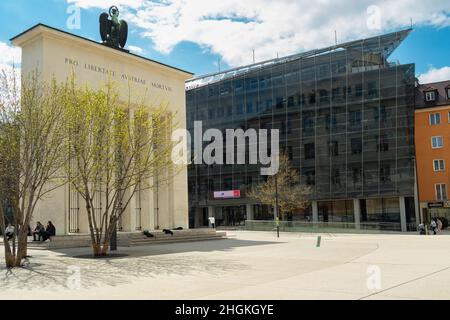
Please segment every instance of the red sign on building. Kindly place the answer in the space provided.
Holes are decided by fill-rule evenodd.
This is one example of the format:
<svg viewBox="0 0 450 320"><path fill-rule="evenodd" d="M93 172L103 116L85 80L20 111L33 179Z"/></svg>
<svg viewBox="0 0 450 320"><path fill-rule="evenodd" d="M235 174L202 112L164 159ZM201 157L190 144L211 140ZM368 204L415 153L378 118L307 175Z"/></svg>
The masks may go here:
<svg viewBox="0 0 450 320"><path fill-rule="evenodd" d="M241 193L240 190L233 190L229 191L224 191L214 192L214 199L236 199L241 197Z"/></svg>

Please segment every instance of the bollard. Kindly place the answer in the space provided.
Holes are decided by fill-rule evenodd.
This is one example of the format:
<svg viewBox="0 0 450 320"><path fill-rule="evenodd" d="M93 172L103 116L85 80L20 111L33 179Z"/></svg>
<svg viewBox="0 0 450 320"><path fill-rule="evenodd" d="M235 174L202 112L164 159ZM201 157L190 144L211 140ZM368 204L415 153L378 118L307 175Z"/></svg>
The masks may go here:
<svg viewBox="0 0 450 320"><path fill-rule="evenodd" d="M321 236L318 236L317 241L316 247L319 248L321 245Z"/></svg>
<svg viewBox="0 0 450 320"><path fill-rule="evenodd" d="M276 219L277 231L277 238L280 238L280 224L278 216Z"/></svg>

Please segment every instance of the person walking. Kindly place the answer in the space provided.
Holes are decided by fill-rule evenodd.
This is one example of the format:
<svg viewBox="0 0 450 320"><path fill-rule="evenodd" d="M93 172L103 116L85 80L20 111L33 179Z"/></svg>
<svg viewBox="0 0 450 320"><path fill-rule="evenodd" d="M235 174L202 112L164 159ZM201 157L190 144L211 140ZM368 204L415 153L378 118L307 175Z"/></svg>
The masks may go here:
<svg viewBox="0 0 450 320"><path fill-rule="evenodd" d="M426 234L425 225L422 223L420 223L418 227L418 230L420 235L424 235Z"/></svg>
<svg viewBox="0 0 450 320"><path fill-rule="evenodd" d="M215 217L210 217L209 220L211 225L214 230L215 228Z"/></svg>
<svg viewBox="0 0 450 320"><path fill-rule="evenodd" d="M434 235L438 234L437 233L437 225L435 220L433 218L431 221L430 227L431 225L431 230L432 230Z"/></svg>
<svg viewBox="0 0 450 320"><path fill-rule="evenodd" d="M442 231L443 225L442 221L438 218L437 219L437 229L439 233Z"/></svg>

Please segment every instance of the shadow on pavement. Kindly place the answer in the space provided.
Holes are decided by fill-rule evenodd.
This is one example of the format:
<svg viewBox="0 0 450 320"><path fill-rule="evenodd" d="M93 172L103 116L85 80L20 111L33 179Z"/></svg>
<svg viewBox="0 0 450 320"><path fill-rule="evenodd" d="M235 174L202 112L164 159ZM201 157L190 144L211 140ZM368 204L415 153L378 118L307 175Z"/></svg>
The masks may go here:
<svg viewBox="0 0 450 320"><path fill-rule="evenodd" d="M138 246L130 247L120 247L117 253L123 253L127 254L131 257L140 257L173 254L195 252L206 252L223 251L227 252L240 247L246 247L268 245L282 244L282 242L259 241L231 239L226 239L222 240L202 241L194 242L174 243ZM82 254L88 254L92 252L92 248L70 248L68 249L56 249L51 251L71 257L73 257Z"/></svg>
<svg viewBox="0 0 450 320"><path fill-rule="evenodd" d="M130 257L115 259L84 259L76 258L77 255L91 253L90 248L58 250L53 251L58 255L47 255L44 250L25 263L25 267L11 270L7 270L1 260L0 269L0 286L4 289L35 290L47 290L64 288L69 289L78 282L81 288L86 289L102 286L116 286L128 283L141 277L156 278L161 275L195 275L216 276L229 271L238 271L250 267L242 263L228 260L216 256L194 255L195 252L231 251L233 248L274 244L280 244L279 242L251 241L230 239L212 241L168 244L125 248L119 248L118 253L126 253ZM175 256L170 254L183 254Z"/></svg>

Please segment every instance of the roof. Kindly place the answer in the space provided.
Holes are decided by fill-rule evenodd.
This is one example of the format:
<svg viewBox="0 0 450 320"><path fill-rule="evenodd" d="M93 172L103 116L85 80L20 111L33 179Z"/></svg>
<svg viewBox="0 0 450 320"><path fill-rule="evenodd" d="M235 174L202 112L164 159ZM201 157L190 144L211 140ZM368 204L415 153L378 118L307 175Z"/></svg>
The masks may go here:
<svg viewBox="0 0 450 320"><path fill-rule="evenodd" d="M187 90L198 88L203 86L239 76L243 74L269 67L301 59L305 59L331 52L337 51L357 49L360 51L362 46L366 52L379 53L383 55L386 60L411 32L413 28L409 28L400 31L373 37L344 43L320 49L313 50L280 58L265 61L220 72L196 77L187 81Z"/></svg>
<svg viewBox="0 0 450 320"><path fill-rule="evenodd" d="M108 48L112 50L116 50L121 52L150 62L155 63L168 68L188 74L193 76L193 73L188 71L165 64L145 57L131 53L125 50L113 48L112 47L104 46L103 44L87 38L56 28L47 25L42 23L39 23L10 39L11 42L18 40L30 32L40 27L46 28L63 34L78 38L79 39Z"/></svg>
<svg viewBox="0 0 450 320"><path fill-rule="evenodd" d="M446 90L450 88L450 79L445 81L435 82L436 83L419 84L416 90L416 107L417 109L437 107L439 106L450 105L450 100L448 94ZM426 102L424 93L430 91L437 91L438 93L436 97L436 101L432 102Z"/></svg>

